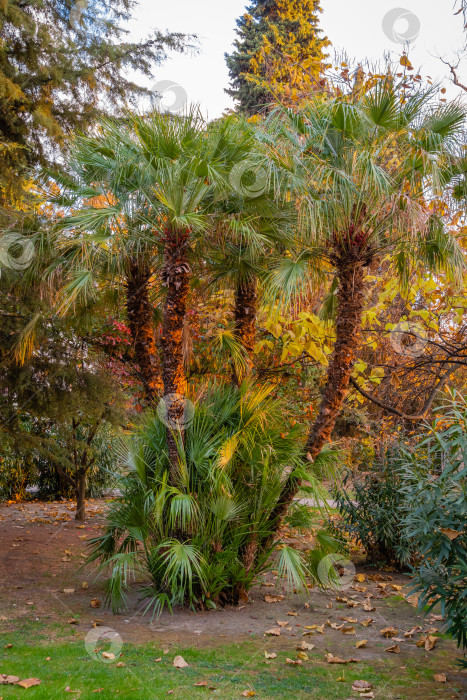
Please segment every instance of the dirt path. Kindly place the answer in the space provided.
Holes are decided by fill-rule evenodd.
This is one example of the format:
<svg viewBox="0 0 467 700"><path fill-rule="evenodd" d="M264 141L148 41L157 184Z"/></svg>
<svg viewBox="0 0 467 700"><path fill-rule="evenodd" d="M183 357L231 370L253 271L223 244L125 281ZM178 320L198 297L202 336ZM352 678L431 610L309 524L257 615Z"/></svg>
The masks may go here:
<svg viewBox="0 0 467 700"><path fill-rule="evenodd" d="M70 503L21 503L0 506L0 633L33 629L46 630L47 638L63 639L76 634L84 637L93 624L108 626L118 631L124 642L141 643L149 641L162 645L178 645L202 647L255 638L274 643L275 649L287 648L304 640L315 645L315 651L346 658L354 657L368 662L385 660L392 653L384 650L397 644L401 668L407 658L416 657L423 664L432 664L435 671L448 674L448 683L439 686L439 697L462 697L453 688L467 689L467 677L456 670L454 662L458 654L452 641L442 637L442 619L432 615L424 619L402 598L409 579L401 574L357 568L358 576L348 588L339 592L323 592L313 587L306 597L295 595L273 603L265 602L265 596L285 593L276 588L273 573L267 575L262 584L254 588L247 604L203 613L180 610L153 620L143 614L136 590L129 598L130 607L126 613L115 615L104 607L103 581L95 578L95 571L90 567L81 570L86 550L86 541L100 532L107 504L101 500L88 502L89 517L84 526L74 520L74 505ZM416 645L421 635L437 637L435 648L430 651ZM394 628L393 637L385 638L380 632L386 628ZM280 628L280 636L264 636L265 631ZM356 648L356 643L365 639L367 643L364 648ZM90 605L95 598L101 603L97 609ZM415 628L411 636L405 635Z"/></svg>

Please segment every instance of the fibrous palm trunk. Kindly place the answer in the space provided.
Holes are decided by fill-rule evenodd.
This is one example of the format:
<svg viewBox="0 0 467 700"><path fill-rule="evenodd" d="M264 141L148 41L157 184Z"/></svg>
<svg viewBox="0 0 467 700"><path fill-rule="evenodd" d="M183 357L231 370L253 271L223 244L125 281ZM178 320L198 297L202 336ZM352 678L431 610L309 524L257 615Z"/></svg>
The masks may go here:
<svg viewBox="0 0 467 700"><path fill-rule="evenodd" d="M311 428L305 448L307 459L312 462L319 454L325 443L329 441L337 418L348 392L350 377L354 366L355 354L361 329L364 295L364 273L363 262L359 256L346 255L339 258L336 264L339 283L336 322L336 340L328 369L326 382L317 417ZM270 517L270 522L276 522L278 527L300 487L300 483L289 478L284 485L281 495L275 508Z"/></svg>
<svg viewBox="0 0 467 700"><path fill-rule="evenodd" d="M161 343L162 351L162 374L164 389L164 399L166 403L168 427L167 432L167 438L169 457L172 468L176 472L178 461L178 451L176 437L176 431L180 440L184 440L184 430L183 417L185 408L186 378L183 347L184 341L184 327L191 274L191 270L188 259L188 243L189 233L167 230L166 237L165 257L163 275L163 282L167 288L167 292L163 312L163 322Z"/></svg>
<svg viewBox="0 0 467 700"><path fill-rule="evenodd" d="M160 375L158 366L157 349L154 336L154 310L149 298L149 291L148 286L152 274L148 265L143 262L134 260L129 263L126 279L126 298L127 316L133 344L135 359L139 369L139 374L143 387L146 402L150 402L155 398L156 392L160 384Z"/></svg>
<svg viewBox="0 0 467 700"><path fill-rule="evenodd" d="M250 370L253 363L253 352L255 343L257 307L257 300L256 279L251 279L238 281L235 288L234 319L235 317L235 332L245 351ZM233 374L233 380L235 384L240 384L240 379L234 367Z"/></svg>

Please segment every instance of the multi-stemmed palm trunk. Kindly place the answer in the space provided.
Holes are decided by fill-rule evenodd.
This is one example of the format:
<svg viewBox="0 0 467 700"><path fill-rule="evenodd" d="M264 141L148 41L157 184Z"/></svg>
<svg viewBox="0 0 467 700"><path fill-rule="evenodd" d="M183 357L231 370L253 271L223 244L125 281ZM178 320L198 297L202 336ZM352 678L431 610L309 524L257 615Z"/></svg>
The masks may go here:
<svg viewBox="0 0 467 700"><path fill-rule="evenodd" d="M183 443L184 431L183 419L185 407L186 377L183 348L183 339L184 325L187 309L191 271L188 255L189 249L189 231L177 231L168 226L165 232L165 242L164 265L162 272L162 281L166 288L166 296L163 309L163 315L161 345L162 355L162 375L168 422L167 439L170 463L175 470L179 459L177 439Z"/></svg>
<svg viewBox="0 0 467 700"><path fill-rule="evenodd" d="M153 273L148 263L142 262L134 258L129 260L125 282L126 304L126 310L134 351L134 357L139 369L139 374L143 388L146 401L150 403L154 401L157 391L160 387L161 382L157 348L154 333L154 311L149 294L149 284Z"/></svg>
<svg viewBox="0 0 467 700"><path fill-rule="evenodd" d="M253 356L256 334L257 306L257 282L255 278L245 280L237 279L234 292L234 317L235 333L245 352L246 360L248 364L247 372L250 372L253 365ZM240 379L234 367L233 374L233 380L235 384L240 384Z"/></svg>

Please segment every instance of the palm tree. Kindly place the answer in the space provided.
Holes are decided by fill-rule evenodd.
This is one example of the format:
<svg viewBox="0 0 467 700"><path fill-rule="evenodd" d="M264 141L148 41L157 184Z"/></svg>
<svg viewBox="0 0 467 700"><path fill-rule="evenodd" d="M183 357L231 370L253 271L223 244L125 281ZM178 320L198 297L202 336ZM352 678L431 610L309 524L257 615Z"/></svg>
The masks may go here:
<svg viewBox="0 0 467 700"><path fill-rule="evenodd" d="M433 90L408 92L390 75L376 82L366 93L356 92L329 100L313 99L297 112L283 111L271 121L270 146L271 156L281 170L289 173L286 192L296 198L299 220L298 257L284 259L270 277L272 289L297 293L316 271L331 273L337 279L336 339L317 417L310 429L306 445L306 458L313 463L329 438L347 394L361 328L366 291L365 270L382 256L391 256L404 280L413 260L420 260L433 270L442 268L456 278L465 267L464 259L453 238L443 226L443 221L430 206L430 199L443 189L455 164L455 153L461 139L466 111L457 103L433 106ZM280 522L300 485L291 478L287 481L272 517Z"/></svg>
<svg viewBox="0 0 467 700"><path fill-rule="evenodd" d="M74 277L65 291L68 305L81 294L89 294L94 290L96 271L105 272L114 283L124 281L127 298L127 310L141 372L146 372L145 385L148 396L153 397L155 347L150 324L149 286L157 273L157 284L163 295L161 342L162 379L164 396L171 398L167 405L169 423L177 429L183 442L183 419L186 390L183 337L193 262L205 254L204 239L228 196L237 185L234 166L242 167L251 150L251 138L245 138L242 120L233 117L220 121L208 129L199 112L193 111L180 117L157 113L141 116L129 114L122 123L104 122L96 136L77 138L70 166L71 178L56 179L62 187L56 201L74 208L73 212L61 222L61 230L80 232L77 243L65 236L65 247L68 262L74 265ZM171 463L175 469L178 462L180 441L170 428L167 435Z"/></svg>

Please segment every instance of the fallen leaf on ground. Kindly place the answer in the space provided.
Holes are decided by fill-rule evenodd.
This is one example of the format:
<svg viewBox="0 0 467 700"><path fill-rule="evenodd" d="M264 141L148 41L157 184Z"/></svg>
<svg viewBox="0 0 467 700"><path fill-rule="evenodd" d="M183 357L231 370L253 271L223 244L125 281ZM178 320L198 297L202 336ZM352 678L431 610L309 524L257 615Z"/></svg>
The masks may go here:
<svg viewBox="0 0 467 700"><path fill-rule="evenodd" d="M264 632L264 635L275 636L280 636L280 632L281 632L280 628L276 627L278 628L271 628L271 629Z"/></svg>
<svg viewBox="0 0 467 700"><path fill-rule="evenodd" d="M90 603L91 607L95 609L100 607L101 603L101 601L97 598L95 598L90 601Z"/></svg>
<svg viewBox="0 0 467 700"><path fill-rule="evenodd" d="M298 650L303 650L307 651L311 650L315 648L315 645L304 641L303 640L300 644L295 647L297 651Z"/></svg>
<svg viewBox="0 0 467 700"><path fill-rule="evenodd" d="M303 661L308 661L309 659L308 655L303 651L299 651L297 654L297 658Z"/></svg>
<svg viewBox="0 0 467 700"><path fill-rule="evenodd" d="M36 686L41 684L41 680L37 678L27 678L29 679L24 679L18 682L17 685L26 689L31 687Z"/></svg>
<svg viewBox="0 0 467 700"><path fill-rule="evenodd" d="M355 580L360 583L361 583L365 582L366 578L365 574L360 573L355 575Z"/></svg>
<svg viewBox="0 0 467 700"><path fill-rule="evenodd" d="M327 625L333 629L337 630L341 630L344 626L343 622L342 624L332 622L329 620L326 621L326 622L326 626Z"/></svg>
<svg viewBox="0 0 467 700"><path fill-rule="evenodd" d="M68 620L68 624L75 625L79 624L79 620L75 618L72 618Z"/></svg>
<svg viewBox="0 0 467 700"><path fill-rule="evenodd" d="M384 637L389 638L394 637L397 633L397 629L396 629L392 627L387 627L382 630L381 629L381 633Z"/></svg>
<svg viewBox="0 0 467 700"><path fill-rule="evenodd" d="M367 627L374 622L374 620L373 618L369 618L360 622L361 625L365 627Z"/></svg>
<svg viewBox="0 0 467 700"><path fill-rule="evenodd" d="M363 608L365 611L369 611L369 612L377 610L376 609L369 601L365 603L364 602Z"/></svg>
<svg viewBox="0 0 467 700"><path fill-rule="evenodd" d="M334 664L341 664L356 663L360 660L351 658L347 660L345 660L337 656L335 656L331 653L327 653L326 655L326 659L327 663Z"/></svg>
<svg viewBox="0 0 467 700"><path fill-rule="evenodd" d="M432 635L428 635L425 640L424 646L425 650L430 651L435 647L438 640L438 637Z"/></svg>
<svg viewBox="0 0 467 700"><path fill-rule="evenodd" d="M343 626L340 633L348 635L353 635L356 633L355 628L354 626Z"/></svg>
<svg viewBox="0 0 467 700"><path fill-rule="evenodd" d="M385 649L386 652L395 653L397 654L400 653L400 648L398 644L395 644Z"/></svg>
<svg viewBox="0 0 467 700"><path fill-rule="evenodd" d="M246 690L241 693L241 695L244 697L252 697L256 696L256 692L251 690Z"/></svg>
<svg viewBox="0 0 467 700"><path fill-rule="evenodd" d="M277 625L280 627L285 627L289 624L288 621L282 621L276 620Z"/></svg>
<svg viewBox="0 0 467 700"><path fill-rule="evenodd" d="M83 583L82 581L81 588L84 589L88 589L88 582L84 581Z"/></svg>
<svg viewBox="0 0 467 700"><path fill-rule="evenodd" d="M173 665L176 668L183 668L188 667L189 664L185 661L181 655L178 655L174 658Z"/></svg>
<svg viewBox="0 0 467 700"><path fill-rule="evenodd" d="M119 661L116 665L116 667L124 667L125 665L125 663L120 661L120 663Z"/></svg>
<svg viewBox="0 0 467 700"><path fill-rule="evenodd" d="M356 618L346 617L340 617L338 618L352 624L357 623L357 619Z"/></svg>
<svg viewBox="0 0 467 700"><path fill-rule="evenodd" d="M298 614L296 612L290 611L286 613L288 614L286 615L291 616L298 616Z"/></svg>
<svg viewBox="0 0 467 700"><path fill-rule="evenodd" d="M445 673L437 673L435 674L434 675L434 680L437 682L442 683L446 683L447 681L447 677Z"/></svg>
<svg viewBox="0 0 467 700"><path fill-rule="evenodd" d="M102 657L110 660L114 660L116 657L114 656L116 655L111 652L102 652Z"/></svg>
<svg viewBox="0 0 467 700"><path fill-rule="evenodd" d="M207 682L196 682L198 683L194 683L194 686L207 687Z"/></svg>
<svg viewBox="0 0 467 700"><path fill-rule="evenodd" d="M291 665L301 665L302 663L303 662L299 659L297 660L293 660L289 658L286 658L285 663Z"/></svg>
<svg viewBox="0 0 467 700"><path fill-rule="evenodd" d="M265 595L264 598L265 602L270 603L274 603L281 602L286 597L283 595Z"/></svg>
<svg viewBox="0 0 467 700"><path fill-rule="evenodd" d="M352 691L361 692L363 692L368 691L372 689L372 684L369 682L365 680L354 680L352 686Z"/></svg>
<svg viewBox="0 0 467 700"><path fill-rule="evenodd" d="M402 585L392 584L391 585L391 589L392 589L396 591L401 591L403 587Z"/></svg>
<svg viewBox="0 0 467 700"><path fill-rule="evenodd" d="M154 662L160 662L162 661L162 657L158 657L160 658L154 659Z"/></svg>
<svg viewBox="0 0 467 700"><path fill-rule="evenodd" d="M269 652L265 651L264 654L266 659L275 659L277 656L277 654L273 652Z"/></svg>
<svg viewBox="0 0 467 700"><path fill-rule="evenodd" d="M366 647L368 640L361 640L357 641L355 646L356 646L357 649L364 648Z"/></svg>
<svg viewBox="0 0 467 700"><path fill-rule="evenodd" d="M410 630L404 633L404 637L410 637L417 632L418 632L421 630L420 626L415 626Z"/></svg>

